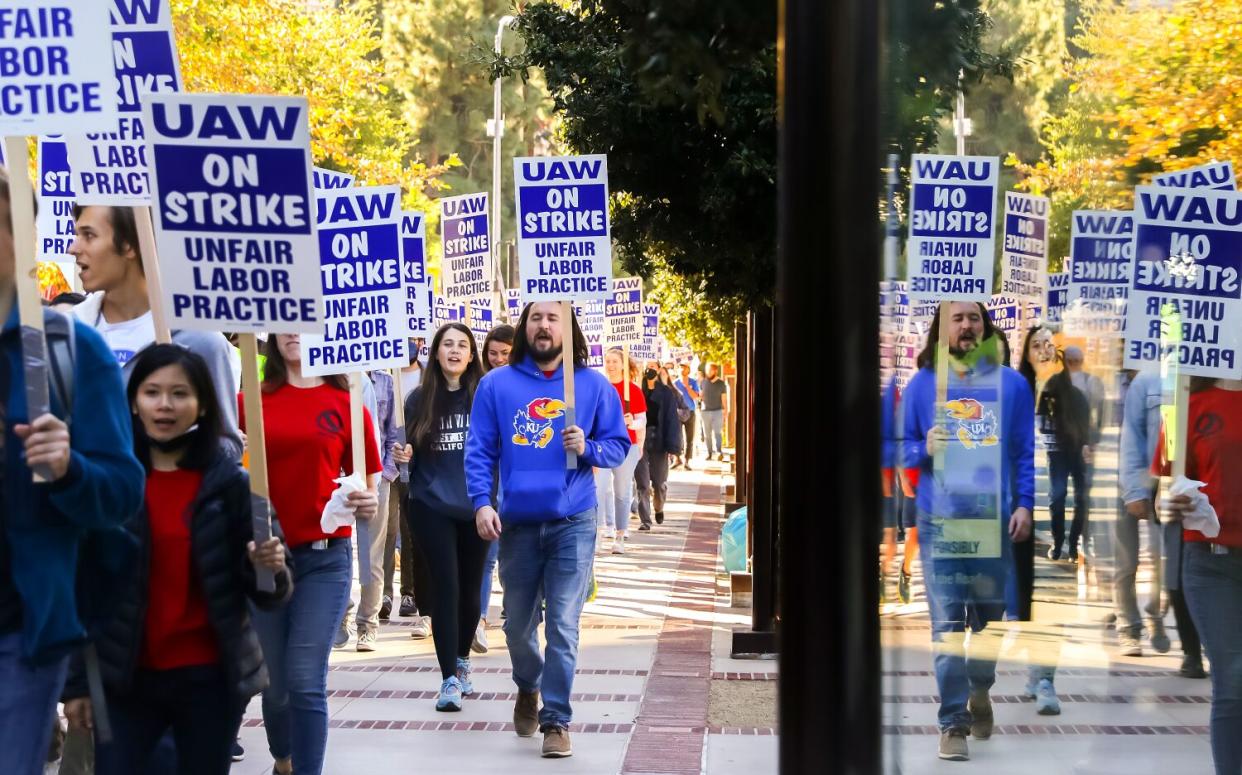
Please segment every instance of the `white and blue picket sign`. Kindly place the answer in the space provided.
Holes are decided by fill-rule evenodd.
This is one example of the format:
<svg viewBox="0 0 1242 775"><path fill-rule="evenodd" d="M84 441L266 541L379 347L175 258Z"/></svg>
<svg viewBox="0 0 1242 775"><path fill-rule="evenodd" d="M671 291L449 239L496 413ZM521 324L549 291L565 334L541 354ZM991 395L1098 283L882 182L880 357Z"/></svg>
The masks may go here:
<svg viewBox="0 0 1242 775"><path fill-rule="evenodd" d="M565 157L520 157L514 159L517 211L520 288L524 302L606 299L611 293L612 259L608 205L609 198L606 155L586 155Z"/></svg>
<svg viewBox="0 0 1242 775"><path fill-rule="evenodd" d="M1123 333L1133 256L1134 217L1131 211L1078 210L1072 213L1071 238L1071 260L1069 268L1069 286L1064 317L1066 333L1072 336L1118 338Z"/></svg>
<svg viewBox="0 0 1242 775"><path fill-rule="evenodd" d="M976 301L986 303L992 294L995 220L999 159L991 157L915 154L912 159L911 180L910 230L907 246L907 266L910 298L922 301Z"/></svg>
<svg viewBox="0 0 1242 775"><path fill-rule="evenodd" d="M409 327L408 336L430 338L434 333L431 321L431 288L425 266L425 218L422 212L404 212L401 217L401 245L405 292L405 311Z"/></svg>
<svg viewBox="0 0 1242 775"><path fill-rule="evenodd" d="M148 95L178 92L183 89L168 0L93 0L99 4L111 6L111 46L107 56L92 63L96 69L111 60L118 86L120 116L115 126L105 131L67 136L69 156L74 175L79 204L126 206L150 205L152 201L149 177L150 162L144 143L145 129L141 103Z"/></svg>
<svg viewBox="0 0 1242 775"><path fill-rule="evenodd" d="M1175 355L1180 375L1238 379L1242 374L1239 352L1242 347L1242 281L1242 194L1226 191L1181 189L1142 185L1135 190L1134 260L1126 325L1125 368L1152 370L1165 355ZM1166 353L1161 342L1161 315L1168 310L1179 313L1182 329Z"/></svg>
<svg viewBox="0 0 1242 775"><path fill-rule="evenodd" d="M1005 216L1002 249L1003 261L999 294L1017 297L1020 301L1041 302L1043 295L1041 283L1047 260L1047 232L1050 204L1048 198L1015 192L1005 192Z"/></svg>
<svg viewBox="0 0 1242 775"><path fill-rule="evenodd" d="M323 294L320 282L307 118L308 104L305 98L172 93L151 96L143 102L143 121L147 129L146 150L152 163L152 192L163 293L171 327L223 331L309 334L321 331Z"/></svg>
<svg viewBox="0 0 1242 775"><path fill-rule="evenodd" d="M324 301L324 323L320 334L302 336L303 373L312 377L408 366L409 319L405 316L406 293L404 289L401 235L401 188L397 186L376 186L317 191L316 198L316 223Z"/></svg>
<svg viewBox="0 0 1242 775"><path fill-rule="evenodd" d="M451 303L489 297L492 291L492 265L487 193L477 193L440 199L441 213L440 225L443 251L442 270L444 297Z"/></svg>
<svg viewBox="0 0 1242 775"><path fill-rule="evenodd" d="M638 345L643 342L643 314L642 279L637 277L612 279L612 294L604 301L605 341L609 346Z"/></svg>

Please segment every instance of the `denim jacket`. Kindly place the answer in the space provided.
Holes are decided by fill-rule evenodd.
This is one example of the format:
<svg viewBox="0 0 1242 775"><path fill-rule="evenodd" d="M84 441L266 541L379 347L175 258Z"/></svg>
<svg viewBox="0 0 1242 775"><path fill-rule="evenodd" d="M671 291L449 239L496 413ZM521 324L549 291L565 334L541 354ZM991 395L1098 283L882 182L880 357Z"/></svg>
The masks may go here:
<svg viewBox="0 0 1242 775"><path fill-rule="evenodd" d="M376 370L369 373L374 390L376 406L374 416L379 429L378 439L383 467L382 476L387 481L394 481L398 475L397 465L393 459L392 448L394 444L402 443L395 421L394 400L394 380L387 371Z"/></svg>
<svg viewBox="0 0 1242 775"><path fill-rule="evenodd" d="M1121 469L1120 474L1123 502L1130 503L1151 498L1154 479L1150 472L1161 425L1160 407L1162 399L1162 383L1158 373L1142 373L1135 377L1126 392L1120 444Z"/></svg>

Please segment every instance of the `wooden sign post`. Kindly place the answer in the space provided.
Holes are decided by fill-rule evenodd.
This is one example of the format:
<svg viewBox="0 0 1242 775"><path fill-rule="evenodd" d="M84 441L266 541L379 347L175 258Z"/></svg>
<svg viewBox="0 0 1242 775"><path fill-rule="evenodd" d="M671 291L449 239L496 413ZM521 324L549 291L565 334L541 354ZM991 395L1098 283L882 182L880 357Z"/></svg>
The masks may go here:
<svg viewBox="0 0 1242 775"><path fill-rule="evenodd" d="M353 473L361 476L364 488L367 486L367 478L365 438L366 429L363 396L364 389L362 380L367 378L365 374L360 372L350 372L349 377L351 449ZM357 519L355 525L357 534L358 550L359 578L365 582L370 576L370 527L369 520Z"/></svg>
<svg viewBox="0 0 1242 775"><path fill-rule="evenodd" d="M403 445L407 443L405 411L404 405L405 401L402 379L402 371L399 367L389 370L393 379L394 403L394 419L400 441ZM399 480L404 483L409 483L409 468L407 463L399 467ZM413 348L413 341L409 344Z"/></svg>
<svg viewBox="0 0 1242 775"><path fill-rule="evenodd" d="M156 240L150 208L145 206L138 206L133 208L144 274L146 281L156 341L158 343L172 343L171 333L164 307L164 300Z"/></svg>
<svg viewBox="0 0 1242 775"><path fill-rule="evenodd" d="M951 302L946 301L940 303L939 316L938 339L936 353L936 379L935 428L942 430L946 429L945 406L948 401L949 368L949 347L950 339L949 330L951 311ZM944 468L945 445L941 443L934 457L934 471L937 477L942 477Z"/></svg>
<svg viewBox="0 0 1242 775"><path fill-rule="evenodd" d="M252 333L240 333L238 337L242 363L242 385L246 422L246 434L251 494L253 535L257 545L271 538L270 496L267 465L264 423L262 404L262 387L258 369L258 350L256 336ZM257 586L261 591L275 592L274 573L265 568L256 568Z"/></svg>

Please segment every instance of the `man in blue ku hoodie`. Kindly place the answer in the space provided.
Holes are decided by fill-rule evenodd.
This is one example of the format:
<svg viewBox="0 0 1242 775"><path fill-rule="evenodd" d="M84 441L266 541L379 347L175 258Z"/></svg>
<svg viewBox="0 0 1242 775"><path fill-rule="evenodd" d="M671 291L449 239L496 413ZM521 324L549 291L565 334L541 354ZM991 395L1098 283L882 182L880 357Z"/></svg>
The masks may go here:
<svg viewBox="0 0 1242 775"><path fill-rule="evenodd" d="M145 472L132 451L132 428L118 364L99 335L82 323L69 322L46 309L43 315L48 338L65 347L72 356L51 358L55 387L51 392L51 412L31 419L27 410L26 379L15 287L16 267L8 177L0 168L0 773L22 775L43 771L56 704L65 680L70 653L86 641L85 619L100 612L89 596L107 593L92 570L127 561L120 551L128 545L106 543L141 505ZM34 484L31 466L45 468L48 481Z"/></svg>
<svg viewBox="0 0 1242 775"><path fill-rule="evenodd" d="M967 735L986 740L993 731L993 716L989 695L994 680L999 637L984 638L986 624L1004 618L1006 589L1013 571L1012 542L1022 542L1030 535L1034 502L1034 401L1029 387L1019 373L1001 364L1000 333L994 329L983 305L972 302L948 303L948 399L938 407L936 363L943 305L934 317L926 345L918 360L919 370L904 393L904 464L920 470L917 491L918 532L931 620L936 677L939 690L940 759L968 760Z"/></svg>
<svg viewBox="0 0 1242 775"><path fill-rule="evenodd" d="M504 627L518 693L513 719L518 736L531 737L537 729L544 732L543 757L564 757L572 755L568 733L572 713L570 702L578 648L580 615L588 594L594 552L596 495L592 468L612 468L622 463L630 447L619 397L605 377L587 367L588 346L575 318L564 319L560 302L527 304L520 319L508 366L492 370L480 382L473 404L465 458L468 492L473 502L479 535L487 540L499 540L499 562L507 618ZM563 334L572 331L569 350L575 371L575 424L568 423L562 367ZM537 628L541 602L546 601L546 659L539 651ZM492 506L493 482L498 468L502 495L499 515ZM577 454L577 467L566 470L566 453Z"/></svg>

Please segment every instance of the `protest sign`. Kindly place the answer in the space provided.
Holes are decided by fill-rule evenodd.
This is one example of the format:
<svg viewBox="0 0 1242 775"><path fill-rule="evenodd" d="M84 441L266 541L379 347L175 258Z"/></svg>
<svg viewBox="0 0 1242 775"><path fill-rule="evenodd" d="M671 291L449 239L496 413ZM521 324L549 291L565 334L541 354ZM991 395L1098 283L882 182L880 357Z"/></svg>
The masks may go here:
<svg viewBox="0 0 1242 775"><path fill-rule="evenodd" d="M440 222L443 252L442 267L443 294L448 302L461 302L490 296L492 289L492 268L487 193L463 195L440 199L441 215Z"/></svg>
<svg viewBox="0 0 1242 775"><path fill-rule="evenodd" d="M405 312L408 322L408 335L413 337L429 338L434 332L431 327L431 289L425 269L425 219L423 213L403 212L401 218L401 246L406 297Z"/></svg>
<svg viewBox="0 0 1242 775"><path fill-rule="evenodd" d="M692 348L687 347L675 346L670 348L670 358L678 365L691 363L694 357Z"/></svg>
<svg viewBox="0 0 1242 775"><path fill-rule="evenodd" d="M316 190L335 190L352 187L355 180L355 175L314 166L312 170L313 185Z"/></svg>
<svg viewBox="0 0 1242 775"><path fill-rule="evenodd" d="M1121 336L1123 332L1133 256L1134 213L1128 211L1074 211L1072 215L1071 259L1067 305L1062 315L1066 333L1072 336L1113 338Z"/></svg>
<svg viewBox="0 0 1242 775"><path fill-rule="evenodd" d="M75 126L75 134L65 136L79 204L130 206L150 205L152 201L149 167L151 163L143 139L149 130L144 123L141 103L147 95L180 92L182 87L168 0L93 0L101 6L111 6L111 44L108 53L91 64L97 69L106 69L105 62L111 62L118 88L119 116L109 127L79 135L81 129Z"/></svg>
<svg viewBox="0 0 1242 775"><path fill-rule="evenodd" d="M610 346L641 344L643 337L642 279L637 277L612 279L612 293L604 303L605 317L605 341Z"/></svg>
<svg viewBox="0 0 1242 775"><path fill-rule="evenodd" d="M641 383L642 371L649 362L658 362L660 357L660 346L658 340L654 338L650 339L645 338L637 344L630 346L629 356L631 360L636 362L640 371L640 385Z"/></svg>
<svg viewBox="0 0 1242 775"><path fill-rule="evenodd" d="M406 296L402 280L403 272L401 246L401 190L399 186L379 186L318 191L316 197L316 223L324 300L322 332L301 337L304 375L320 376L408 366L408 318L404 315Z"/></svg>
<svg viewBox="0 0 1242 775"><path fill-rule="evenodd" d="M445 324L452 322L465 322L465 309L464 305L450 303L441 294L432 294L432 317L433 329L432 334Z"/></svg>
<svg viewBox="0 0 1242 775"><path fill-rule="evenodd" d="M517 212L520 288L524 302L590 299L604 299L609 297L612 262L608 200L607 158L603 155L514 158Z"/></svg>
<svg viewBox="0 0 1242 775"><path fill-rule="evenodd" d="M515 325L520 318L523 305L520 289L506 289L506 313L510 324Z"/></svg>
<svg viewBox="0 0 1242 775"><path fill-rule="evenodd" d="M152 164L151 178L164 299L174 327L220 331L265 331L269 333L318 333L321 329L321 287L314 221L306 98L198 94L160 94L143 100L147 148Z"/></svg>
<svg viewBox="0 0 1242 775"><path fill-rule="evenodd" d="M1005 336L1011 354L1010 363L1016 366L1020 358L1024 339L1026 332L1040 315L1043 307L1012 296L1004 295L994 295L986 306L995 327Z"/></svg>
<svg viewBox="0 0 1242 775"><path fill-rule="evenodd" d="M1126 321L1125 368L1150 369L1167 355L1182 377L1196 376L1235 379L1242 376L1237 353L1242 346L1242 287L1239 283L1242 255L1242 193L1213 190L1176 189L1142 185L1135 190L1133 271L1129 278L1130 301ZM1161 331L1172 314L1178 315L1179 330L1161 342Z"/></svg>
<svg viewBox="0 0 1242 775"><path fill-rule="evenodd" d="M995 205L999 162L996 157L952 156L914 154L912 167L910 232L907 247L910 297L925 301L976 301L986 303L991 295L994 258Z"/></svg>
<svg viewBox="0 0 1242 775"><path fill-rule="evenodd" d="M74 197L65 144L59 136L39 137L37 156L37 189L39 200L39 207L36 215L37 261L54 263L60 271L68 287L77 287L75 259L67 253L75 237L75 223L73 215Z"/></svg>
<svg viewBox="0 0 1242 775"><path fill-rule="evenodd" d="M587 300L574 305L576 315L581 329L588 346L588 367L602 369L605 349L605 327L604 302L599 300Z"/></svg>
<svg viewBox="0 0 1242 775"><path fill-rule="evenodd" d="M1046 266L1047 234L1049 203L1047 198L1014 192L1005 192L1006 208L1002 249L1003 262L1000 293L1024 301L1042 301L1043 291L1040 281Z"/></svg>
<svg viewBox="0 0 1242 775"><path fill-rule="evenodd" d="M643 313L643 324L642 335L644 339L653 340L657 339L659 335L660 306L656 304L645 303L642 305Z"/></svg>
<svg viewBox="0 0 1242 775"><path fill-rule="evenodd" d="M494 325L495 319L495 313L490 299L475 299L465 307L467 313L466 322L472 333L481 352L483 344Z"/></svg>
<svg viewBox="0 0 1242 775"><path fill-rule="evenodd" d="M1212 162L1207 164L1172 172L1159 173L1153 176L1152 183L1161 187L1230 190L1236 190L1236 182L1232 162Z"/></svg>
<svg viewBox="0 0 1242 775"><path fill-rule="evenodd" d="M0 9L0 136L29 136L59 133L70 127L79 132L111 131L116 128L118 116L117 74L99 63L111 60L112 44L107 6L98 0L8 0Z"/></svg>
<svg viewBox="0 0 1242 775"><path fill-rule="evenodd" d="M1053 273L1045 273L1045 290L1043 319L1045 323L1061 324L1063 317L1063 313L1068 301L1069 282L1071 261L1067 258L1064 263L1066 267L1064 271Z"/></svg>

